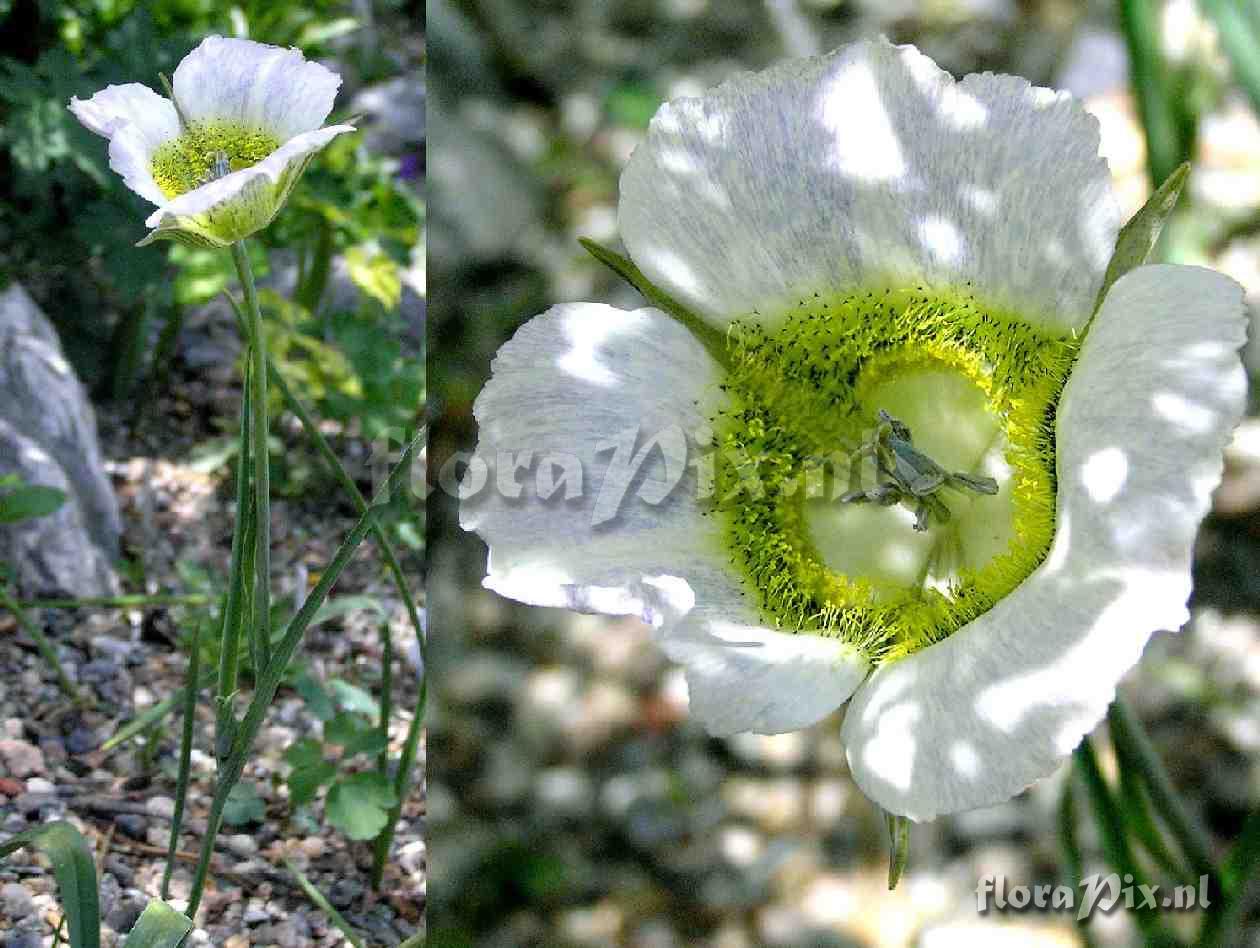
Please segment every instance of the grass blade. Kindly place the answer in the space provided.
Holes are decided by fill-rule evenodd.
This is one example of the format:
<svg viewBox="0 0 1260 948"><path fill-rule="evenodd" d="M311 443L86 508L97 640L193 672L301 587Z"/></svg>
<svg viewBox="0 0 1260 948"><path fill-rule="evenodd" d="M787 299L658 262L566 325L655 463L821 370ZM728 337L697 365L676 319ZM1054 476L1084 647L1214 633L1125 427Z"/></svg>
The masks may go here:
<svg viewBox="0 0 1260 948"><path fill-rule="evenodd" d="M153 899L148 904L123 944L123 948L178 948L194 925L191 920L161 900Z"/></svg>
<svg viewBox="0 0 1260 948"><path fill-rule="evenodd" d="M1169 71L1164 60L1158 16L1153 0L1119 0L1120 21L1128 49L1131 68L1131 81L1146 139L1148 172L1153 188L1156 182L1165 181L1179 165L1190 157L1181 132Z"/></svg>
<svg viewBox="0 0 1260 948"><path fill-rule="evenodd" d="M1203 0L1203 7L1217 27L1220 44L1230 62L1234 78L1248 97L1256 114L1260 116L1260 10L1253 5L1253 15L1250 19L1245 15L1242 4L1232 0Z"/></svg>
<svg viewBox="0 0 1260 948"><path fill-rule="evenodd" d="M92 851L83 837L73 825L64 821L55 821L20 833L0 844L0 859L21 848L29 847L45 854L51 861L60 896L68 922L71 948L100 948L100 915L96 874Z"/></svg>

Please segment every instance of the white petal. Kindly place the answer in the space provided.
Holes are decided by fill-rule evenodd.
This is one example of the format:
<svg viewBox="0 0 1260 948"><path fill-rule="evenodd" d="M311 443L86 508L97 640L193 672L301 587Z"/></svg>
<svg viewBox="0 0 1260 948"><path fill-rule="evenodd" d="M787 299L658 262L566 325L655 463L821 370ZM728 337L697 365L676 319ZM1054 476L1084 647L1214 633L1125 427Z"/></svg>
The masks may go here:
<svg viewBox="0 0 1260 948"><path fill-rule="evenodd" d="M127 186L150 202L160 206L166 199L152 177L151 158L154 151L163 143L178 136L180 131L178 116L171 102L144 85L133 83L124 85L111 85L86 100L72 98L69 108L82 124L97 134L109 138L110 167L122 177Z"/></svg>
<svg viewBox="0 0 1260 948"><path fill-rule="evenodd" d="M681 99L661 107L621 177L620 231L630 255L648 277L718 325L754 310L774 312L813 292L828 293L889 281L895 284L963 285L970 281L980 298L1046 324L1080 327L1088 318L1120 223L1105 163L1098 155L1098 123L1072 99L1009 76L974 75L957 84L917 50L880 41L856 43L823 57L788 62L758 74L737 76L701 98Z"/></svg>
<svg viewBox="0 0 1260 948"><path fill-rule="evenodd" d="M715 609L692 615L680 625L664 632L659 638L664 652L674 661L685 666L691 712L713 736L725 736L746 731L765 734L782 733L812 726L844 704L871 669L866 660L854 649L837 640L814 635L784 633L759 626L741 599L726 599L740 606L726 610L734 615L718 616Z"/></svg>
<svg viewBox="0 0 1260 948"><path fill-rule="evenodd" d="M1139 268L1115 283L1092 327L1059 407L1057 426L1059 479L1058 530L1048 558L1028 579L989 612L935 646L877 670L858 692L845 718L844 735L853 776L866 794L885 809L919 820L1003 801L1054 770L1104 714L1120 678L1136 662L1153 631L1179 628L1187 619L1192 545L1222 470L1223 447L1241 415L1246 383L1238 352L1245 336L1241 287L1219 274L1198 268L1160 265Z"/></svg>
<svg viewBox="0 0 1260 948"><path fill-rule="evenodd" d="M241 232L227 239L229 243L265 226L274 216L311 156L323 148L338 135L355 130L353 126L337 125L297 135L257 164L229 174L176 197L158 208L145 222L149 228L186 227L196 230Z"/></svg>
<svg viewBox="0 0 1260 948"><path fill-rule="evenodd" d="M130 125L136 128L150 153L165 141L178 136L180 128L177 114L171 102L145 85L132 83L123 85L110 85L87 100L72 98L69 107L78 120L91 131L106 138L112 138L116 131L124 125Z"/></svg>
<svg viewBox="0 0 1260 948"><path fill-rule="evenodd" d="M175 98L189 121L232 120L269 130L283 141L295 135L317 129L330 114L341 80L339 76L318 63L306 61L300 50L267 45L247 40L210 36L184 58L171 79Z"/></svg>
<svg viewBox="0 0 1260 948"><path fill-rule="evenodd" d="M475 472L465 476L464 489L482 488L461 501L461 526L477 532L490 548L485 587L531 604L640 617L657 628L665 652L686 665L695 714L716 734L748 729L778 731L807 726L840 705L866 670L833 642L758 628L756 612L726 564L721 526L701 513L695 469L689 464L701 453L694 436L727 401L720 389L721 370L689 331L657 310L622 311L602 304L559 305L524 325L495 358L492 377L474 404L480 432ZM580 496L539 500L541 470L558 471L566 464L583 474ZM450 472L438 476L450 490ZM656 446L634 461L652 440Z"/></svg>

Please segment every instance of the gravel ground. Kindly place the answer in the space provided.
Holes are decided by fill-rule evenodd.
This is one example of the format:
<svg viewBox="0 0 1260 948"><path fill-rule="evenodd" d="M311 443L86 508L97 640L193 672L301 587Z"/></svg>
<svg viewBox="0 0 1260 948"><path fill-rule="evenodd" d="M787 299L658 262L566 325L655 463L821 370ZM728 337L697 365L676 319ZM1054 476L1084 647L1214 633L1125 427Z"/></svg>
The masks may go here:
<svg viewBox="0 0 1260 948"><path fill-rule="evenodd" d="M179 639L191 616L178 607L137 610L46 610L32 615L53 639L71 680L94 697L99 709L79 711L68 704L31 643L7 616L0 618L0 837L52 819L69 819L96 849L106 947L116 945L160 886L174 792L180 718L166 719L149 766L139 738L107 753L99 748L121 723L183 685L187 659ZM345 938L297 888L282 859L291 859L371 945L394 945L423 926L426 898L424 754L417 769L421 782L407 803L381 893L369 891L370 849L321 824L322 802L293 810L288 803L282 754L296 739L320 733L321 724L291 689L281 688L245 773L265 805L265 821L223 829L213 874L190 944L247 948L339 945ZM225 575L230 555L232 487L224 469L209 475L179 459L236 414L235 392L176 383L171 390L183 393L148 411L133 432L130 417L110 411L101 416L102 439L125 517L124 558L133 564L127 592L181 592L206 569ZM278 597L306 590L353 522L350 506L328 503L331 489L304 500L277 500L273 508L274 572ZM47 862L25 849L0 863L0 947L31 948L50 945L60 910ZM391 752L398 754L415 704L418 675L414 636L400 602L367 543L343 575L333 595L368 594L385 606L394 647L395 714L391 731ZM341 678L376 693L383 653L377 619L360 611L311 630L300 656L320 679ZM172 888L174 905L186 898L213 788L212 709L207 697L198 708L189 809ZM347 438L334 445L355 472L368 447ZM297 444L294 431L283 423L276 428L289 444ZM404 568L418 578L418 562L405 557Z"/></svg>

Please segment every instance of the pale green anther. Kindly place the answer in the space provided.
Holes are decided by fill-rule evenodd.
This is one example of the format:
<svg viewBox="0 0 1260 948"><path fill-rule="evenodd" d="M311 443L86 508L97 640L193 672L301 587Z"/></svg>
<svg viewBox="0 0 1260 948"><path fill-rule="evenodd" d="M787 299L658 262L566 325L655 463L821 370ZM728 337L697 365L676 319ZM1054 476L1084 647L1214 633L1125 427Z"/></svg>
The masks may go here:
<svg viewBox="0 0 1260 948"><path fill-rule="evenodd" d="M841 503L873 502L885 507L905 503L916 511L915 531L927 531L932 515L943 525L951 519L951 510L938 495L943 488L993 495L998 492L998 483L994 478L948 471L913 446L910 428L881 407L878 412L878 423L869 441L853 453L850 465L849 490L839 498ZM876 464L877 480L873 488L863 488L861 482L861 462L869 456Z"/></svg>

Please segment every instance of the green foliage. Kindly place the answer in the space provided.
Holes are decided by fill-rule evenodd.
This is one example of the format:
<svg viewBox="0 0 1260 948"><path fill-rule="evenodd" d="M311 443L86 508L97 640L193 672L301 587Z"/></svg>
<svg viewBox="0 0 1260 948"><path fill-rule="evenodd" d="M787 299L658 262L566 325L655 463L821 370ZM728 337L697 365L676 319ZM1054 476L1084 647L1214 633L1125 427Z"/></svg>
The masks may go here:
<svg viewBox="0 0 1260 948"><path fill-rule="evenodd" d="M162 901L153 898L145 908L133 929L123 944L123 948L178 948L193 926L191 920Z"/></svg>
<svg viewBox="0 0 1260 948"><path fill-rule="evenodd" d="M241 825L262 822L266 815L264 802L253 783L249 781L241 781L233 786L227 800L223 814L224 821L231 825Z"/></svg>
<svg viewBox="0 0 1260 948"><path fill-rule="evenodd" d="M389 810L397 800L393 790L383 775L373 772L355 774L337 780L328 793L325 812L327 821L354 840L366 840L375 837L386 825Z"/></svg>
<svg viewBox="0 0 1260 948"><path fill-rule="evenodd" d="M100 914L96 875L92 851L79 831L67 821L54 821L20 833L0 843L0 859L21 848L30 847L46 855L52 863L54 875L69 922L71 948L100 948Z"/></svg>
<svg viewBox="0 0 1260 948"><path fill-rule="evenodd" d="M41 485L32 485L21 483L14 474L0 478L0 523L8 523L45 516L55 512L66 502L67 495L59 489Z"/></svg>
<svg viewBox="0 0 1260 948"><path fill-rule="evenodd" d="M332 679L325 685L304 669L294 675L294 686L306 703L309 713L324 722L323 742L310 737L303 738L285 752L285 761L293 768L287 778L291 802L296 806L312 802L321 787L333 781L341 771L347 771L357 755L376 755L386 747L386 738L379 726L379 702L365 690L341 679ZM344 829L348 819L357 831L366 826L369 817L359 812L367 805L357 802L365 794L358 789L336 791L341 802L334 806L331 789L325 807L325 816L330 824ZM393 804L393 793L390 789L391 802L375 807L382 811L376 833L384 826L386 813ZM380 775L352 774L336 780L333 789L349 781ZM373 837L375 832L363 836L351 836L357 839ZM335 764L328 759L329 753L334 753Z"/></svg>

